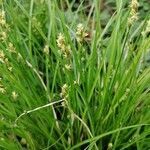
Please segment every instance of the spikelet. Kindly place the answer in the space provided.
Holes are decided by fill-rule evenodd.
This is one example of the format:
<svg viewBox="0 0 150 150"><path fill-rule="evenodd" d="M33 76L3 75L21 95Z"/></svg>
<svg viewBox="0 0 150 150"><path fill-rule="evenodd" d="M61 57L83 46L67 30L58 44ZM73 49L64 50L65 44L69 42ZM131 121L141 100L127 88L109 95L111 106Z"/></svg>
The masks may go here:
<svg viewBox="0 0 150 150"><path fill-rule="evenodd" d="M128 20L128 24L131 25L137 20L138 20L138 10L139 4L137 0L132 0L130 6L129 6L131 10L130 13L129 19Z"/></svg>
<svg viewBox="0 0 150 150"><path fill-rule="evenodd" d="M57 46L60 48L60 52L63 56L64 58L68 58L71 54L71 50L70 45L66 45L68 44L66 43L64 35L61 33L59 33L59 34L56 41L57 42Z"/></svg>
<svg viewBox="0 0 150 150"><path fill-rule="evenodd" d="M11 53L16 53L16 50L14 46L11 42L9 42L8 47L8 51Z"/></svg>
<svg viewBox="0 0 150 150"><path fill-rule="evenodd" d="M61 89L61 91L60 96L66 100L68 97L68 90L69 88L67 84L64 84Z"/></svg>
<svg viewBox="0 0 150 150"><path fill-rule="evenodd" d="M49 53L49 46L48 45L44 45L46 46L44 47L43 51L47 56Z"/></svg>
<svg viewBox="0 0 150 150"><path fill-rule="evenodd" d="M2 9L0 12L0 26L2 27L6 25L5 14L5 13Z"/></svg>
<svg viewBox="0 0 150 150"><path fill-rule="evenodd" d="M0 35L0 40L3 42L5 42L8 36L7 37L7 33L10 29L9 26L6 22L6 20L5 11L1 10L0 11L0 30L1 28Z"/></svg>
<svg viewBox="0 0 150 150"><path fill-rule="evenodd" d="M6 89L1 83L0 85L0 93L5 94L6 93Z"/></svg>
<svg viewBox="0 0 150 150"><path fill-rule="evenodd" d="M17 99L18 95L14 90L12 93L12 97L15 101Z"/></svg>
<svg viewBox="0 0 150 150"><path fill-rule="evenodd" d="M73 68L71 66L70 64L65 64L65 69L69 71Z"/></svg>
<svg viewBox="0 0 150 150"><path fill-rule="evenodd" d="M3 63L5 62L5 55L3 51L1 49L0 52L0 62Z"/></svg>
<svg viewBox="0 0 150 150"><path fill-rule="evenodd" d="M76 34L76 38L78 42L82 42L85 38L86 37L88 36L88 33L86 33L84 28L83 23L82 25L81 23L77 25Z"/></svg>

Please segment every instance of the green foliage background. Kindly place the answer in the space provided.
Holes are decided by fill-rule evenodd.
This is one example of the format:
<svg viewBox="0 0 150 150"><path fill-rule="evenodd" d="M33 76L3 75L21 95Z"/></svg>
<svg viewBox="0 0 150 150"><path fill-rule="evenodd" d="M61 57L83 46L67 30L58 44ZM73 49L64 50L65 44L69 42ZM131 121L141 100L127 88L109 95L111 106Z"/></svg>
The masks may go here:
<svg viewBox="0 0 150 150"><path fill-rule="evenodd" d="M129 13L129 1L115 0L105 0L100 7L99 0L84 1L50 0L4 0L1 3L1 10L5 11L6 16L6 20L9 26L8 31L4 28L0 26L0 34L6 31L7 35L5 40L1 39L0 46L0 51L4 53L8 60L7 64L0 61L0 88L5 88L6 92L0 94L0 149L17 150L23 149L32 150L46 150L50 149L63 150L84 149L95 150L122 150L126 149L131 150L148 150L150 147L150 77L149 56L150 42L149 32L144 38L141 34L146 28L149 17L150 6L150 2L145 0L140 1L139 14L139 20L134 22L130 27L128 23ZM70 56L65 58L60 53L57 41L59 33L63 33L65 41L71 48ZM89 35L80 44L76 39L76 28L79 23L83 24L85 30ZM61 97L62 89L65 83L67 87L65 90L66 97ZM49 54L47 55L43 52L45 45L48 45ZM14 53L10 52L10 42L15 49ZM67 69L65 65L70 65L72 69ZM17 96L15 99L12 92L16 92ZM0 55L0 60L4 58ZM63 103L59 102L63 99ZM8 67L12 67L12 70Z"/></svg>

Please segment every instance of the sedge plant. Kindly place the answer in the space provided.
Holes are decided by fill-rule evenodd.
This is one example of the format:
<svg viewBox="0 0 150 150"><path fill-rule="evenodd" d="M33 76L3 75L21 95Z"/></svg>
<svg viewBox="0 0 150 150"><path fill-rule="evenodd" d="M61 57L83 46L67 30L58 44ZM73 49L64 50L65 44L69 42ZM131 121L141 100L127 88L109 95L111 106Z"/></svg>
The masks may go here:
<svg viewBox="0 0 150 150"><path fill-rule="evenodd" d="M94 150L122 150L126 149L131 150L135 149L140 150L148 150L150 145L150 67L146 64L149 53L150 45L150 23L148 16L143 20L138 21L139 17L138 10L139 5L137 0L133 0L129 3L130 7L126 7L126 1L116 0L116 10L108 20L105 26L101 26L101 10L99 9L100 1L97 0L89 1L91 6L88 13L85 13L86 7L83 0L75 11L72 9L76 1L36 0L26 1L16 0L6 1L1 2L0 19L0 118L0 149L5 150L18 150L22 149L35 150L79 150L83 149Z"/></svg>

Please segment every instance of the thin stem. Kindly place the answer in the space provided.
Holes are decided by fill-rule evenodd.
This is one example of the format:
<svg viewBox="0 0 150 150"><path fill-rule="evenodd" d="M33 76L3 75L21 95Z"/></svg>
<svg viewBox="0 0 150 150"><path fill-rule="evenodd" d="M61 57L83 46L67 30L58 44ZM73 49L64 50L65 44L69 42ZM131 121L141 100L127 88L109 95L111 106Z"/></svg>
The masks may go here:
<svg viewBox="0 0 150 150"><path fill-rule="evenodd" d="M53 105L64 101L64 99L63 99L53 102L47 104L36 108L28 111L24 111L24 113L23 113L17 117L16 121L15 119L15 124L17 124L17 122L21 117L25 115L39 110L50 106L54 106Z"/></svg>

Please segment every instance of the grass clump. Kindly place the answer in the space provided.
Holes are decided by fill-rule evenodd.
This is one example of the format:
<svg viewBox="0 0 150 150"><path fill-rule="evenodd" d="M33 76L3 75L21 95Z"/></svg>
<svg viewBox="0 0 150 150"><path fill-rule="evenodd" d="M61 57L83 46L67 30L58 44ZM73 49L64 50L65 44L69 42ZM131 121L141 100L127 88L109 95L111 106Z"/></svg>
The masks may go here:
<svg viewBox="0 0 150 150"><path fill-rule="evenodd" d="M48 0L44 1L37 0L25 1L14 0L1 2L0 19L0 124L0 149L32 149L30 150L41 149L45 150L52 149L65 149L71 150L75 149L118 150L130 149L145 150L149 149L150 137L150 69L148 61L149 57L150 40L149 35L150 31L148 17L141 21L137 16L138 8L132 7L126 8L126 3L119 0L116 3L116 10L108 21L105 27L101 26L99 1L95 0L91 3L88 13L86 8L81 2L76 10L72 11L75 1L69 2L65 0L65 9L61 2ZM131 4L136 3L138 7L137 1L133 0Z"/></svg>

